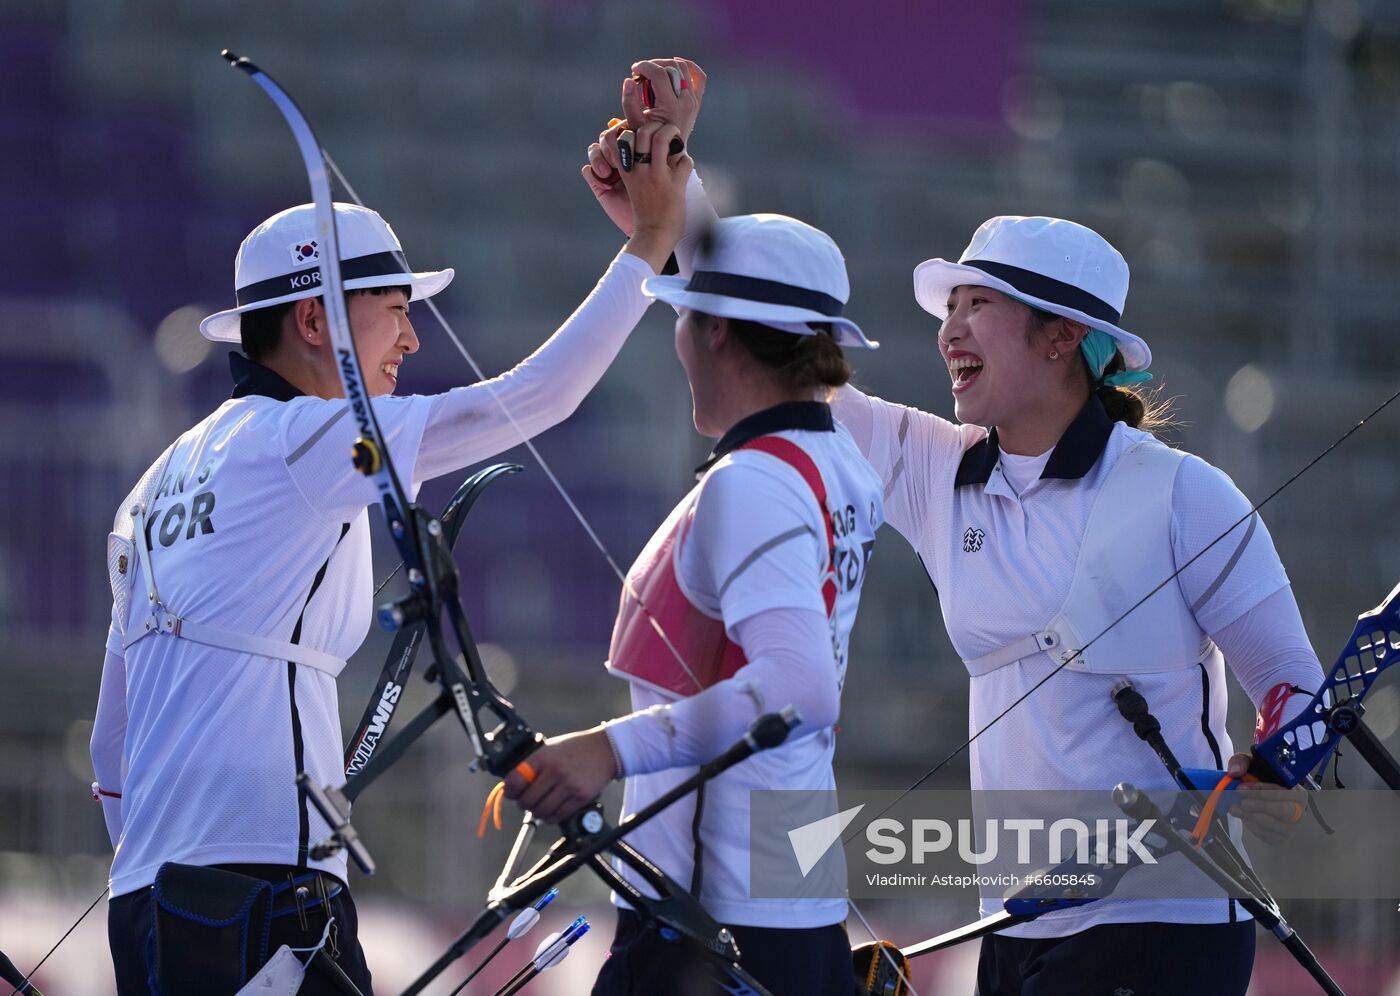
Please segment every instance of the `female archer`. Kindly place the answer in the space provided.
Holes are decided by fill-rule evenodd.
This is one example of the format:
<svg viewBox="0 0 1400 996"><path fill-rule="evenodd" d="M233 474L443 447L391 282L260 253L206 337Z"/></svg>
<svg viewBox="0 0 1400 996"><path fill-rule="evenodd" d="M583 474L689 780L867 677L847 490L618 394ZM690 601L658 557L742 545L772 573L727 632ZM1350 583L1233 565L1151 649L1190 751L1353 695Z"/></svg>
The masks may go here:
<svg viewBox="0 0 1400 996"><path fill-rule="evenodd" d="M1146 788L1171 787L1170 776L1117 712L1111 693L1126 679L1145 697L1182 765L1244 773L1250 756L1232 753L1226 720L1225 660L1260 711L1262 735L1304 705L1323 677L1268 530L1227 476L1199 458L1165 446L1151 434L1152 412L1132 385L1149 379L1150 351L1143 340L1118 325L1128 286L1128 266L1100 235L1071 221L1042 217L996 217L980 226L958 262L932 259L915 268L915 299L942 322L936 347L950 378L958 423L845 388L833 407L885 481L889 522L912 543L931 575L951 640L970 673L971 784L974 790L1108 788L1124 780ZM1106 900L1049 915L984 939L978 975L981 995L1082 993L1090 980L1137 992L1245 993L1253 962L1254 925L1233 900ZM1285 833L1295 805L1256 790L1236 810L1260 836L1273 840ZM1174 579L1115 626L1117 618L1167 578ZM984 915L999 909L998 897L984 896Z"/></svg>
<svg viewBox="0 0 1400 996"><path fill-rule="evenodd" d="M845 898L763 899L750 896L750 866L765 859L749 834L750 793L756 790L832 791L834 740L848 647L875 533L883 519L881 484L844 429L833 420L826 398L852 375L841 348L874 346L843 312L849 289L843 257L829 236L790 217L762 214L722 219L689 275L648 279L643 290L678 309L674 345L690 386L696 430L719 441L697 471L698 482L660 526L629 571L609 652L608 670L629 682L633 712L599 728L552 739L529 758L532 781L516 770L506 780L506 794L542 820L560 820L593 800L613 778L625 777L623 818L647 806L740 738L758 716L794 705L802 721L782 746L751 757L708 783L692 807L676 804L628 835L628 842L697 896L707 912L730 931L742 952L740 966L776 996L850 996L852 980ZM619 898L619 927L594 989L596 996L713 991L693 951L669 941ZM617 131L601 141L594 179L617 171Z"/></svg>
<svg viewBox="0 0 1400 996"><path fill-rule="evenodd" d="M371 561L367 507L379 496L348 459L360 430L349 411L320 282L321 242L312 204L273 215L246 237L234 263L237 307L208 316L200 326L207 339L242 345L230 359L236 383L231 398L176 440L120 506L109 546L114 602L91 745L95 784L115 851L110 877L109 936L118 992L181 991L234 991L280 946L307 950L327 942L339 969L367 994L373 983L359 943L344 853L318 858L313 846L329 829L296 788L299 771L318 784L339 783L343 773L336 677L370 625ZM667 155L675 129L656 124L637 129L637 151L647 160L626 179L624 197L639 219L634 234L575 313L533 354L497 378L430 396L394 397L403 363L419 346L408 308L446 287L453 271L412 272L392 228L374 211L345 204L334 206L352 341L391 459L408 488L489 457L566 419L606 370L651 302L640 285L661 269L682 229L682 189L691 165L683 150ZM338 980L318 961L301 992L340 992ZM274 897L263 921L260 904L229 897Z"/></svg>
<svg viewBox="0 0 1400 996"><path fill-rule="evenodd" d="M1265 737L1304 706L1323 678L1282 565L1263 522L1227 476L1197 457L1169 448L1153 437L1154 413L1135 385L1150 379L1151 352L1144 340L1120 326L1130 274L1124 258L1099 234L1070 220L1004 216L981 224L958 261L931 259L914 270L915 300L941 321L936 350L951 380L957 422L843 387L832 400L833 411L882 478L887 521L913 545L934 581L948 634L970 673L971 786L975 789L1107 789L1125 779L1143 788L1171 787L1168 773L1117 712L1111 693L1127 678L1147 700L1182 765L1245 773L1250 755L1233 753L1226 721L1225 662L1260 712L1258 735ZM1236 902L1225 900L1106 900L1049 915L984 939L979 972L979 996L1055 996L1093 989L1240 996L1247 986L1253 962L1254 926ZM1290 799L1256 782L1234 810L1255 834L1271 842L1285 835L1298 809ZM691 178L687 201L687 235L676 250L684 272L686 243L710 215L698 179ZM670 112L667 101L645 110L636 91L623 91L628 120L654 120ZM686 60L658 60L633 67L658 81ZM1167 579L1173 579L1119 623L1118 617ZM986 896L984 914L1000 909L1000 897Z"/></svg>

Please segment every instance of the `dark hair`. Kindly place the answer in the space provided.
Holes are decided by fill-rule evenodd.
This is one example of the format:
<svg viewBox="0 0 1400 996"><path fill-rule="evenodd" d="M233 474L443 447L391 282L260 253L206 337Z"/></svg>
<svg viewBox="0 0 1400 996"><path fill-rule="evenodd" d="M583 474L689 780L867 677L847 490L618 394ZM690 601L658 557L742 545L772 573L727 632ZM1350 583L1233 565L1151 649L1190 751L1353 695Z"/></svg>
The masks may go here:
<svg viewBox="0 0 1400 996"><path fill-rule="evenodd" d="M240 316L240 339L243 353L253 362L260 362L275 350L280 340L285 317L292 310L295 301L244 312Z"/></svg>
<svg viewBox="0 0 1400 996"><path fill-rule="evenodd" d="M280 341L285 318L292 310L297 302L292 301L268 307L247 311L240 315L240 336L243 353L252 361L261 362L275 351ZM402 291L406 297L411 296L411 285L364 288L346 291L347 302L353 295L366 293L376 295L382 295L395 291Z"/></svg>
<svg viewBox="0 0 1400 996"><path fill-rule="evenodd" d="M816 334L810 335L785 332L754 321L732 318L727 320L734 336L755 359L775 372L784 385L793 390L840 387L849 381L854 372L832 335L829 323L808 323Z"/></svg>
<svg viewBox="0 0 1400 996"><path fill-rule="evenodd" d="M1084 383L1101 401L1111 419L1148 432L1157 432L1174 426L1170 400L1160 399L1155 391L1143 392L1124 386L1103 384L1102 379L1094 380L1089 369L1087 359L1081 350L1076 350L1078 357L1077 371ZM1029 305L1032 320L1027 330L1028 341L1036 331L1064 317ZM1116 351L1103 371L1104 376L1124 371L1126 367L1121 351Z"/></svg>

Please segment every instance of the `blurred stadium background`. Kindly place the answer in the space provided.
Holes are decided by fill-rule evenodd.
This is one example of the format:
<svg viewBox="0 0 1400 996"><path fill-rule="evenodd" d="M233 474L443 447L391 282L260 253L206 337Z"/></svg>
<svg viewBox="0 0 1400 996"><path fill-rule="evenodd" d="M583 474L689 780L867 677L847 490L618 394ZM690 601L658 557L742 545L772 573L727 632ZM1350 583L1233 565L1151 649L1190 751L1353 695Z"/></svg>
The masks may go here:
<svg viewBox="0 0 1400 996"><path fill-rule="evenodd" d="M1155 344L1158 380L1184 420L1175 440L1229 471L1248 495L1263 497L1394 388L1400 291L1400 7L1386 0L838 0L326 2L224 4L213 0L3 0L0 8L0 346L11 385L0 397L0 663L0 947L28 968L102 888L110 849L89 789L87 750L108 611L102 544L116 503L168 440L227 397L227 358L197 336L197 318L229 302L233 250L254 222L307 196L302 169L278 115L216 55L225 44L261 63L295 94L353 183L395 225L413 262L459 271L442 305L490 372L506 368L550 333L592 284L620 242L576 174L586 145L614 111L621 78L636 58L680 53L701 62L712 80L692 150L721 212L784 211L826 228L846 251L854 287L850 311L885 347L857 358L859 384L875 393L951 414L930 320L912 301L910 271L924 257L957 255L980 220L997 213L1062 214L1098 228L1126 253L1134 274L1125 323ZM492 672L537 727L553 733L590 725L624 708L624 688L601 674L618 582L524 451L527 471L485 496L459 546L467 607ZM356 819L383 872L355 883L379 991L396 992L470 919L506 850L509 833L474 839L488 779L466 773L467 741L446 723L361 802ZM965 681L918 563L895 533L885 534L866 593L845 697L838 779L865 787L903 787L965 737ZM672 352L669 313L656 307L580 412L538 443L619 563L629 562L709 447L690 428L688 391ZM1396 531L1400 412L1389 410L1266 511L1323 662L1400 574ZM1400 993L1400 917L1392 901L1289 903L1296 924L1350 993ZM587 912L598 925L562 969L534 985L538 994L584 992L612 931L605 890L581 877L568 883L556 920ZM46 992L100 994L111 989L102 904L37 977ZM968 902L862 904L884 936L909 942L974 917ZM472 378L424 310L421 353L404 365L404 389L432 393ZM376 631L341 680L344 723L356 720L389 641ZM1279 948L1261 935L1254 994L1313 992ZM970 947L917 963L921 992L969 992ZM1400 727L1400 695L1393 685L1375 695L1369 718L1384 738ZM1235 687L1233 733L1247 739L1253 712ZM456 480L423 489L429 507L440 507ZM1348 784L1377 785L1353 759ZM966 785L965 759L943 784ZM428 697L416 681L407 709Z"/></svg>

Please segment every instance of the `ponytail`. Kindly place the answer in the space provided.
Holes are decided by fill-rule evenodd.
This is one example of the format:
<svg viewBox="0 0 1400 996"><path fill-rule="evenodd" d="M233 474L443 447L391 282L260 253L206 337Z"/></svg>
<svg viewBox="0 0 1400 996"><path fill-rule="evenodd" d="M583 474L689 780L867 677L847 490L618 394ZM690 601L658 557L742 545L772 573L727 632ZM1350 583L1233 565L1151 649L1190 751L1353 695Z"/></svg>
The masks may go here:
<svg viewBox="0 0 1400 996"><path fill-rule="evenodd" d="M1094 395L1098 397L1112 421L1125 423L1132 428L1154 433L1177 427L1170 401L1161 399L1156 390L1142 391L1125 386L1104 384L1102 378L1095 382L1090 371L1088 361L1082 350L1078 350L1078 374ZM1037 331L1063 317L1028 304L1031 318L1026 331L1027 343L1032 342ZM1102 371L1104 377L1126 370L1122 352L1116 352Z"/></svg>
<svg viewBox="0 0 1400 996"><path fill-rule="evenodd" d="M1170 401L1159 398L1156 391L1142 392L1129 387L1105 384L1101 381L1093 385L1093 391L1103 404L1111 420L1124 423L1133 428L1155 433L1177 427ZM1126 367L1121 352L1114 355L1104 370L1105 375L1123 371ZM1087 362L1081 358L1086 378L1089 374Z"/></svg>
<svg viewBox="0 0 1400 996"><path fill-rule="evenodd" d="M730 330L749 353L762 365L771 369L785 387L794 391L837 388L850 381L853 371L842 350L831 335L829 323L810 323L816 334L801 334L785 332L754 321L730 318L728 322Z"/></svg>

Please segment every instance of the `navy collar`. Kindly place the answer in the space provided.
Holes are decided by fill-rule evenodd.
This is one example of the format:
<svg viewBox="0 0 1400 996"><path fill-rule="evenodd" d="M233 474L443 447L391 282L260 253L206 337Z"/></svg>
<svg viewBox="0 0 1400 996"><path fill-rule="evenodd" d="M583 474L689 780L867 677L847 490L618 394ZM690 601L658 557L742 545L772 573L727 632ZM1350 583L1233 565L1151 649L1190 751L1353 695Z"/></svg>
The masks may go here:
<svg viewBox="0 0 1400 996"><path fill-rule="evenodd" d="M231 397L236 399L255 395L268 397L285 403L297 397L305 396L303 392L272 370L255 362L238 352L231 352L229 356L230 370L235 383Z"/></svg>
<svg viewBox="0 0 1400 996"><path fill-rule="evenodd" d="M1092 395L1067 428L1051 453L1039 479L1082 479L1095 464L1105 449L1115 425L1097 395ZM991 427L987 437L968 449L962 457L954 483L956 487L974 484L985 485L1001 458L996 427Z"/></svg>
<svg viewBox="0 0 1400 996"><path fill-rule="evenodd" d="M808 401L792 401L781 403L741 419L721 437L707 460L695 469L697 477L704 474L711 466L728 453L759 437L790 430L832 432L835 428L830 406L824 402Z"/></svg>

